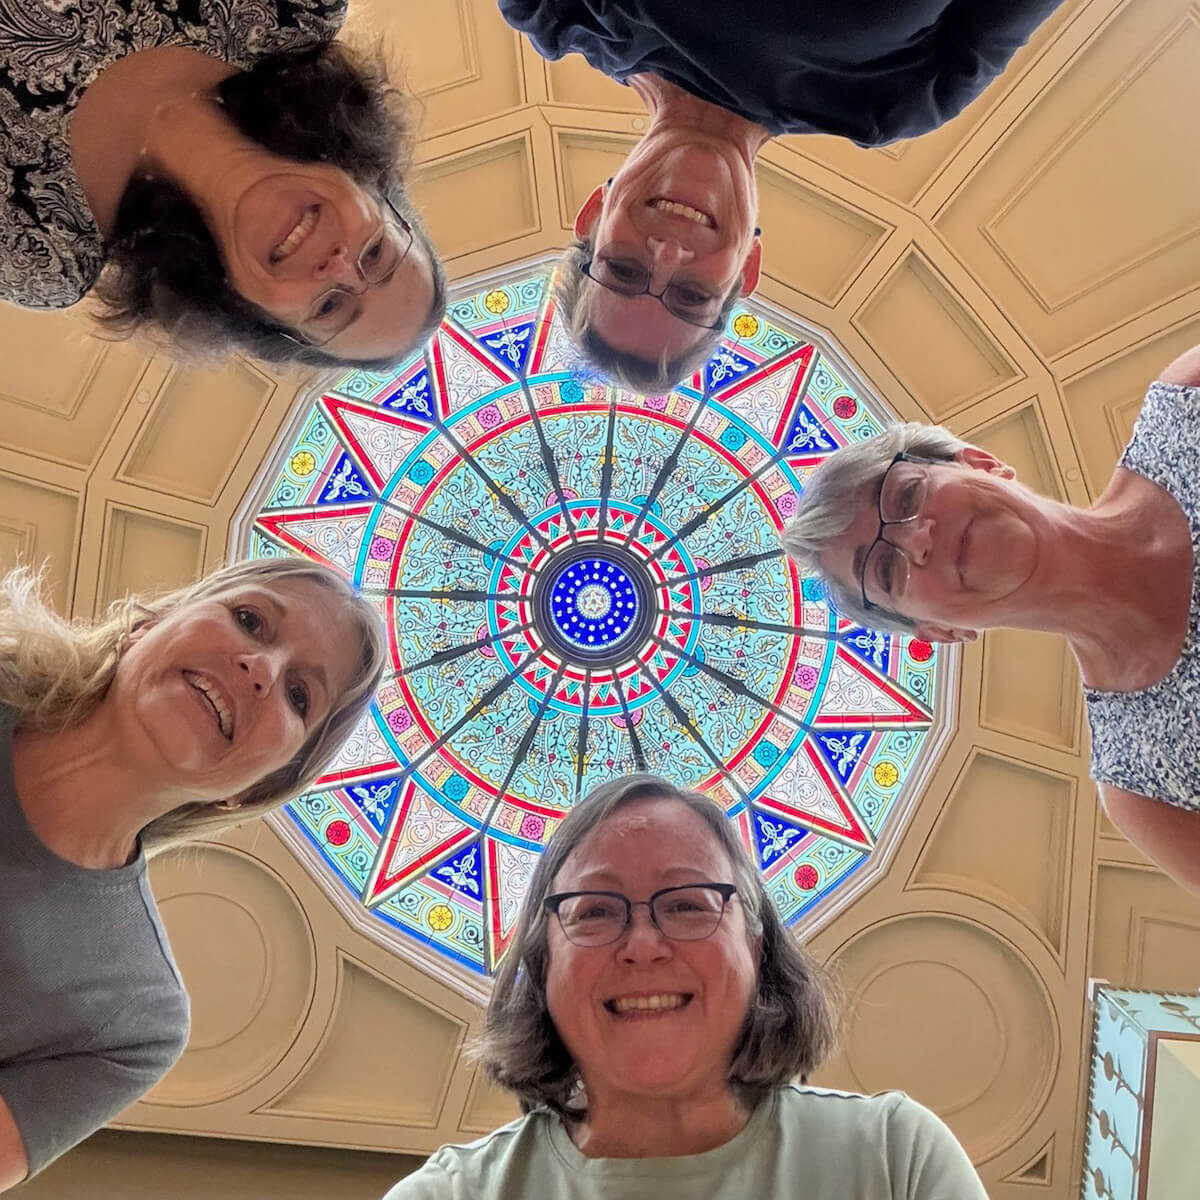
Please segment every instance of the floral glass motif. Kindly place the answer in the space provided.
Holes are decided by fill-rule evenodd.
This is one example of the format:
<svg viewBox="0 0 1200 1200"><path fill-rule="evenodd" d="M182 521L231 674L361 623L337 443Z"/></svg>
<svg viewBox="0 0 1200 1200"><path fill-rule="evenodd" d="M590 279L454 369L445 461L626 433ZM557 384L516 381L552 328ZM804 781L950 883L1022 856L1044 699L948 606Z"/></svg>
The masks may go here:
<svg viewBox="0 0 1200 1200"><path fill-rule="evenodd" d="M544 272L505 279L455 302L430 345L392 373L347 373L305 411L272 462L243 550L249 557L302 554L334 565L380 605L390 633L391 663L370 711L324 777L280 818L301 834L316 870L333 876L397 944L412 937L477 973L490 974L505 953L536 858L576 799L615 774L647 769L708 793L720 804L757 860L785 922L817 912L873 853L925 751L941 691L937 651L926 643L860 628L833 611L816 579L802 578L779 552L778 536L810 471L833 449L877 432L886 419L810 335L751 303L733 311L720 346L701 373L668 395L638 398L584 372L561 326Z"/></svg>

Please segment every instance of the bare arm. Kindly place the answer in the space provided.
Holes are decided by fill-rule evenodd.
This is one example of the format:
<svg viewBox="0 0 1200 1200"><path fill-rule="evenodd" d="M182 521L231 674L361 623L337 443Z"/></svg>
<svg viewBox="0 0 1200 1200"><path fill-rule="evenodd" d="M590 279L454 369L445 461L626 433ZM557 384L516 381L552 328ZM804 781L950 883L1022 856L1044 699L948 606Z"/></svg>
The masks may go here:
<svg viewBox="0 0 1200 1200"><path fill-rule="evenodd" d="M1101 801L1111 821L1124 836L1175 881L1194 894L1200 897L1200 812L1183 809L1108 785L1100 785Z"/></svg>
<svg viewBox="0 0 1200 1200"><path fill-rule="evenodd" d="M28 1172L28 1162L23 1141L11 1112L5 1100L0 1095L0 1193L24 1181Z"/></svg>
<svg viewBox="0 0 1200 1200"><path fill-rule="evenodd" d="M1196 346L1186 352L1171 363L1159 376L1159 381L1189 387L1200 386L1200 346Z"/></svg>

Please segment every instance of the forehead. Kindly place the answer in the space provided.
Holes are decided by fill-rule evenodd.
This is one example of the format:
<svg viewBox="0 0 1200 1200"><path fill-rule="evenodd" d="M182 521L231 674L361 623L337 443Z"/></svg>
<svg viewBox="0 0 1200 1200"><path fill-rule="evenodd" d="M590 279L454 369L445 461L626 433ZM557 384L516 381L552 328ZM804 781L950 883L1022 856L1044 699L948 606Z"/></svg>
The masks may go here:
<svg viewBox="0 0 1200 1200"><path fill-rule="evenodd" d="M701 876L726 879L733 865L714 833L701 817L678 800L652 796L623 806L592 830L573 851L555 879L555 887L568 890L576 884L613 886L628 881L630 887L648 879L660 881L663 886Z"/></svg>
<svg viewBox="0 0 1200 1200"><path fill-rule="evenodd" d="M304 664L323 668L333 694L345 689L354 673L361 653L358 629L344 599L333 589L311 578L295 577L269 581L248 581L243 585L232 587L206 599L225 605L232 603L251 605L266 612L275 622L275 639L293 648Z"/></svg>

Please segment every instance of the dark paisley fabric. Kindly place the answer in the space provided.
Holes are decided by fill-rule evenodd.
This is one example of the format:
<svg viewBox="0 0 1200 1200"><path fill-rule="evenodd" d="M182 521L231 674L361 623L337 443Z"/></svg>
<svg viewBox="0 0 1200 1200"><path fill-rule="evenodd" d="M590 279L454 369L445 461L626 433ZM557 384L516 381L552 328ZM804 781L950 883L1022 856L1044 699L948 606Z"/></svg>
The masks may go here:
<svg viewBox="0 0 1200 1200"><path fill-rule="evenodd" d="M1188 633L1180 656L1172 670L1155 685L1132 693L1085 690L1092 741L1091 775L1097 782L1108 784L1183 808L1200 812L1200 628L1200 389L1154 382L1150 387L1131 440L1118 464L1162 486L1180 504L1190 523L1195 564Z"/></svg>
<svg viewBox="0 0 1200 1200"><path fill-rule="evenodd" d="M84 91L103 70L128 53L165 45L193 48L243 69L270 52L304 49L333 39L345 19L346 0L0 0L0 183L5 199L0 210L0 299L31 308L62 308L76 303L91 288L103 265L106 248L76 176L69 148L69 118Z"/></svg>

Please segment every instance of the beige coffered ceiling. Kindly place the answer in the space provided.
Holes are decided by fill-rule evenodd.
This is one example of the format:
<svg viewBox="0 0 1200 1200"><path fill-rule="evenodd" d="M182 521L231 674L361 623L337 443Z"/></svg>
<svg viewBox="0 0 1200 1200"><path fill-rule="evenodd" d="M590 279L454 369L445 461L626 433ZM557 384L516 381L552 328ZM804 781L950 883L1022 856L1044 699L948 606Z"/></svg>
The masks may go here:
<svg viewBox="0 0 1200 1200"><path fill-rule="evenodd" d="M1002 456L1043 493L1086 505L1106 481L1155 370L1200 338L1200 8L1183 0L1068 0L985 97L959 119L920 141L868 152L827 137L780 139L761 155L764 297L825 332L900 417L937 420ZM998 631L965 652L953 734L887 874L811 941L812 949L835 964L852 1000L842 1050L817 1082L868 1090L903 1087L942 1113L964 1142L997 1200L1078 1195L1087 978L1137 987L1194 990L1200 983L1200 908L1126 845L1097 813L1075 666L1062 641L1044 634ZM154 882L195 1004L193 1042L175 1072L122 1118L123 1127L419 1153L486 1130L512 1115L513 1107L481 1085L462 1049L480 1021L472 1001L353 930L269 828L258 826L155 865ZM275 374L240 359L218 370L184 369L136 344L112 345L91 338L85 313L38 314L0 311L0 561L47 559L56 602L86 617L124 591L180 581L222 561L236 508L309 376ZM548 66L504 27L491 0L354 0L358 35L379 34L423 99L415 195L456 279L470 277L563 246L576 205L620 160L644 124L635 96L573 60Z"/></svg>

